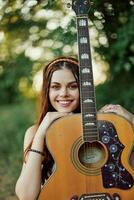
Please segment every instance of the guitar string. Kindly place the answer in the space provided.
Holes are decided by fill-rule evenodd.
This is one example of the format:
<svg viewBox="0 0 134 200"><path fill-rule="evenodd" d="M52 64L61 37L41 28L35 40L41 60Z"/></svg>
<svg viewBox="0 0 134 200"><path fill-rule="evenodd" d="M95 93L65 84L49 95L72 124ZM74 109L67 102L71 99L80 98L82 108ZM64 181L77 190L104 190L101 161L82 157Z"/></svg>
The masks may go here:
<svg viewBox="0 0 134 200"><path fill-rule="evenodd" d="M90 167L89 165L92 165L92 161L88 164L89 160L87 160L91 158L89 158L89 154L92 155L95 147L94 146L94 145L91 141L90 145L88 141L83 141L85 142L84 145L84 151L83 156L87 157L85 158L86 162L85 164L89 169ZM89 50L88 48L89 52L88 52L89 54L89 58L91 59L90 42L89 32L88 27L88 18L86 17L84 17L84 20L86 20L86 34L88 38ZM83 43L80 47L79 45L79 54L81 57L81 53L82 52L86 53L85 51L85 47L86 47ZM78 36L78 40L80 40L80 36L81 36L80 32L81 30L79 28L79 19L77 16L77 20ZM92 65L91 60L90 61L89 59L91 68L90 70L92 73L90 76L90 82L91 80L93 84L93 75ZM88 180L86 177L86 191L88 191ZM91 88L93 90L88 90L93 93L92 96L93 94L93 99L95 99L94 92L95 91ZM87 64L85 60L84 61L84 66L88 65ZM81 80L80 84L82 84L82 74L79 75L81 75ZM82 85L80 86L81 88L81 96L82 94ZM89 92L86 92L86 90L84 91L87 95ZM94 100L94 105L93 109L96 105ZM82 103L81 101L81 105L82 107ZM84 121L84 120L85 119L81 120ZM83 137L86 138L86 137L87 136ZM83 37L83 32L82 34ZM95 115L96 117L96 112ZM96 118L95 121L96 123ZM83 126L84 128L84 123ZM83 27L82 30L83 31ZM81 51L80 53L80 49ZM81 73L81 69L80 72ZM92 185L91 183L90 185ZM82 17L81 18L82 20ZM79 44L80 46L80 43ZM81 49L80 48L81 46ZM96 111L96 108L95 109ZM83 131L84 133L84 130Z"/></svg>
<svg viewBox="0 0 134 200"><path fill-rule="evenodd" d="M86 158L84 158L88 156L84 154L88 153L86 151L85 138L84 140L85 136L84 138L84 128L83 130L83 149L82 158L83 162L82 160L84 166L85 164L85 163ZM80 37L80 32L79 34L80 29L79 28L79 19L77 16L77 23L78 37L77 36L78 40L78 44L80 45L79 40L81 39L79 39ZM81 77L80 81L81 94L82 96L82 78ZM81 97L81 110L83 114L83 107L82 102L83 104L82 100L83 100ZM82 123L83 129L84 127L84 117L82 114ZM86 191L87 193L87 184L86 175L85 178ZM81 58L80 46L79 47L79 55ZM80 78L81 76L82 77L81 70L80 68ZM81 63L80 66L81 68ZM79 59L81 59L80 57Z"/></svg>
<svg viewBox="0 0 134 200"><path fill-rule="evenodd" d="M84 155L86 158L85 159L85 163L86 167L89 167L89 163L90 165L89 160L90 158L88 157L92 154L92 144L88 144L90 143L87 141L85 141L84 148L85 146L84 151ZM86 194L89 190L88 189L89 182L88 184L88 178L86 175ZM81 49L82 51L81 50L80 54L81 55L81 52L82 52L86 53L85 52L85 45L83 45L85 44L81 45ZM84 66L86 66L86 63L84 59ZM86 19L86 24L87 24L87 20ZM87 28L87 27L86 25L86 30ZM82 34L83 37L83 32ZM82 78L82 73L81 76ZM91 150L90 148L91 145ZM83 31L83 27L82 30ZM81 83L83 83L82 81ZM89 152L90 150L91 152ZM81 86L82 88L82 85ZM84 119L83 120L84 122Z"/></svg>
<svg viewBox="0 0 134 200"><path fill-rule="evenodd" d="M84 159L83 157L83 163L84 161L86 162L82 164L85 164L87 163L87 156L88 158L87 151L87 143L84 139L84 151L83 155ZM88 190L88 183L86 175L85 177L86 189L86 194ZM82 80L83 82L82 78L82 74L79 75L81 75L81 96L82 94ZM80 38L80 33L79 33L78 37L78 41L80 39L79 36ZM81 57L81 52L84 52L82 51L79 53ZM83 106L83 104L82 106L83 102L81 102L82 108ZM83 46L81 45L82 50L83 50ZM84 119L83 118L83 123L84 123ZM80 52L80 48L79 46L79 50ZM84 135L84 131L83 129L83 133ZM80 72L81 73L81 69ZM84 124L83 125L84 128ZM88 164L87 165L88 167Z"/></svg>

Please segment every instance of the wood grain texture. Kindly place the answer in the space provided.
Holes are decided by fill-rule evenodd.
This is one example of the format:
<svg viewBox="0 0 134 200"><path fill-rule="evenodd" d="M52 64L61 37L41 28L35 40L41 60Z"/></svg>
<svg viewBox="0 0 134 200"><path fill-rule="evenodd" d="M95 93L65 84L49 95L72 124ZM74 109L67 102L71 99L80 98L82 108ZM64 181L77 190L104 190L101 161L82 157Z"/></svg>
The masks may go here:
<svg viewBox="0 0 134 200"><path fill-rule="evenodd" d="M122 200L133 200L134 196L134 186L130 189L126 190L122 190L117 188L109 189L104 188L103 186L101 173L98 175L85 175L78 170L73 164L71 154L73 145L82 135L81 114L74 114L74 115L66 117L60 119L55 121L50 127L47 132L46 141L48 148L54 159L56 164L56 169L54 173L50 177L47 182L43 187L39 196L38 200L70 200L73 195L77 195L80 196L86 193L108 193L112 195L114 193L118 193ZM123 165L134 178L134 169L130 166L129 161L129 157L132 147L134 140L134 134L133 129L131 125L128 121L121 117L115 114L98 114L98 120L106 120L112 122L118 134L119 139L125 147L122 153L121 158Z"/></svg>

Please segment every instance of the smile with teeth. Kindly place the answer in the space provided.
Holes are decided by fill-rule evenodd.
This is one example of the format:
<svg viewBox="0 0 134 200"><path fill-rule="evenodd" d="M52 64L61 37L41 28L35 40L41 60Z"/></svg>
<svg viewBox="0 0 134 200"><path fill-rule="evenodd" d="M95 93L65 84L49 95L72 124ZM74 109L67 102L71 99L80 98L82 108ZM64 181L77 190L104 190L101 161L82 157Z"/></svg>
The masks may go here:
<svg viewBox="0 0 134 200"><path fill-rule="evenodd" d="M62 106L69 106L72 102L74 100L57 100L58 103Z"/></svg>

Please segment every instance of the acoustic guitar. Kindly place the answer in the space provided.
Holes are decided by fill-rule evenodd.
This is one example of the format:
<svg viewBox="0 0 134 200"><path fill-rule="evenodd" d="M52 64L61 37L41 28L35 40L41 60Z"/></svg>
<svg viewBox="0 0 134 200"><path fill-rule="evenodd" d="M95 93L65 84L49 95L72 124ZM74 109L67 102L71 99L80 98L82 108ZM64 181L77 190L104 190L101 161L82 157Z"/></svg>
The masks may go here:
<svg viewBox="0 0 134 200"><path fill-rule="evenodd" d="M133 144L134 136L132 125L124 118L113 113L101 114L97 114L96 109L95 91L94 88L92 67L89 36L88 21L88 13L90 6L90 2L87 0L72 0L72 7L76 14L77 18L78 39L80 71L80 83L81 105L81 114L76 114L61 118L53 123L47 131L46 140L47 146L54 159L56 164L56 168L54 172L43 187L37 200L134 200L134 169L130 166L129 159Z"/></svg>

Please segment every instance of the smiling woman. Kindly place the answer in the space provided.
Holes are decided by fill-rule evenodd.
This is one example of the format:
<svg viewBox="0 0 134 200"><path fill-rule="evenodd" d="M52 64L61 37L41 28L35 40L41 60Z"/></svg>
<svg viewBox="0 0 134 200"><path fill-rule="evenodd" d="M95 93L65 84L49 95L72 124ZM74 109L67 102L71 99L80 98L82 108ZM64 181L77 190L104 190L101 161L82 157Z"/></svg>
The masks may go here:
<svg viewBox="0 0 134 200"><path fill-rule="evenodd" d="M72 115L72 113L80 113L80 103L79 80L79 67L78 62L76 59L69 57L59 57L48 64L43 71L43 81L41 93L41 107L39 119L38 119L36 124L29 128L26 132L24 142L24 161L21 174L16 184L16 194L20 200L51 199L51 198L42 198L43 193L41 192L42 186L51 183L48 179L50 177L52 181L52 173L57 170L63 173L63 168L61 170L55 159L56 156L51 157L51 152L53 152L50 147L50 142L58 154L67 159L67 160L62 160L62 164L60 163L63 167L69 169L67 165L68 157L67 154L69 155L69 160L72 161L74 166L85 175L85 169L87 165L89 167L87 172L92 174L92 169L98 169L96 164L97 162L100 169L105 163L107 159L107 154L103 145L106 146L110 139L115 140L116 135L112 135L116 133L111 125L107 128L106 126L102 126L104 133L104 137L102 137L103 146L99 143L98 147L95 142L91 143L86 141L84 146L81 142L81 118L75 118L81 115ZM132 116L118 105L109 105L111 106L106 106L99 112L114 112L118 110L116 113L124 117L130 121L132 121ZM55 182L52 188L50 187L50 193L55 200L55 193L51 191L56 185L60 188L57 182L64 176L60 176L60 178ZM117 150L117 146L118 142L110 146L112 155ZM90 113L86 113L84 118L91 117L94 121L94 116L92 115L93 109ZM87 125L94 125L89 119L84 124L87 131ZM130 163L133 167L133 154L130 159ZM62 118L51 126L50 126L57 118ZM49 187L43 187L46 194L47 188ZM65 146L70 146L70 148L65 150ZM91 128L92 132L95 133L95 129ZM70 137L74 137L74 140L70 140ZM78 157L73 155L78 153ZM84 168L80 168L83 163ZM58 126L60 122L62 125ZM84 82L86 85L88 82ZM92 99L86 99L90 101ZM72 153L69 153L71 149ZM79 158L80 162L77 162ZM62 123L64 120L65 124ZM78 131L80 134L77 135ZM101 136L101 131L99 133ZM83 180L85 181L85 176ZM67 181L62 181L67 183ZM89 181L91 181L91 177ZM65 188L65 186L61 189ZM61 199L63 199L61 195Z"/></svg>

